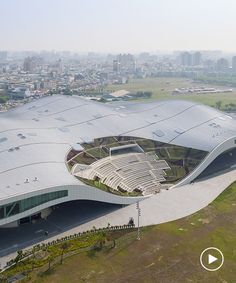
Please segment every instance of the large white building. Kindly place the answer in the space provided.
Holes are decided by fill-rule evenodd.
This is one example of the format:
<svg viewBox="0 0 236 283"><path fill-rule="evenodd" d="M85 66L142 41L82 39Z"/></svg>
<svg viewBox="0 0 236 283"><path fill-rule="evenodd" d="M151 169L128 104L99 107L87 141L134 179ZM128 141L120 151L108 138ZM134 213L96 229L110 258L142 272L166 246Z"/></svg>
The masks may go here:
<svg viewBox="0 0 236 283"><path fill-rule="evenodd" d="M113 142L118 144L116 149L129 147L134 144L140 147L142 151L133 153L137 158L136 169L128 168L135 174L145 167L146 173L140 181L140 192L146 188L150 188L163 182L168 185L179 186L192 182L197 178L218 170L221 166L226 167L234 166L236 158L236 120L228 115L206 106L184 101L166 101L146 103L131 103L123 102L107 104L83 100L77 97L53 96L41 99L0 114L0 225L17 225L21 219L41 212L45 213L46 209L60 203L80 199L86 199L121 204L130 204L150 196L142 193L134 195L126 193L125 187L132 192L138 185L133 185L133 180L124 169L121 175L122 168L117 166L108 174L115 172L117 193L120 188L124 194L108 192L81 180L75 173L76 163L76 156L91 156L91 148L99 148L104 151ZM161 176L155 160L146 160L146 155L153 151L157 159L163 160L160 169L164 171L169 168L182 167L186 169L183 176L171 184L171 178ZM114 184L113 175L108 176L100 175L102 158L94 155L96 166L85 176L92 176L90 182L97 182L97 177L101 177L98 181L107 184ZM106 157L106 166L114 166L115 162L111 154L111 146L110 151ZM153 148L147 153L150 143ZM93 166L93 161L85 166ZM83 165L78 161L81 170ZM112 158L109 164L108 159Z"/></svg>

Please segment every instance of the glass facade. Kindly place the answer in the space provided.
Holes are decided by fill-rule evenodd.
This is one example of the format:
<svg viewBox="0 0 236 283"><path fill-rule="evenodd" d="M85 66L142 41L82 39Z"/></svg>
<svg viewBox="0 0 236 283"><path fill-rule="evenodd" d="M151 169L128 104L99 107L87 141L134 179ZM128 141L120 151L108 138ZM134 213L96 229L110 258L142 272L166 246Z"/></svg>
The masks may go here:
<svg viewBox="0 0 236 283"><path fill-rule="evenodd" d="M68 191L66 190L61 190L63 191L59 191L53 192L31 197L14 202L7 204L3 206L0 206L0 219L6 218L33 208L50 201L64 197L68 196Z"/></svg>

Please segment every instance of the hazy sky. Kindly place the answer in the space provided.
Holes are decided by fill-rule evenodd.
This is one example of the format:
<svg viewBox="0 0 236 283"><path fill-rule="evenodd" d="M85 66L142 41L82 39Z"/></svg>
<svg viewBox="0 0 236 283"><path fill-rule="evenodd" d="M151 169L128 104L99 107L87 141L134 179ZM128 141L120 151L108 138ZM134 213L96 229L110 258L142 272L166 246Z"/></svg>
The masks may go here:
<svg viewBox="0 0 236 283"><path fill-rule="evenodd" d="M106 52L132 52L166 50L201 49L207 49L231 51L236 51L236 0L0 0L0 50L6 49L15 50L38 50L47 49L80 51L85 52L89 51Z"/></svg>

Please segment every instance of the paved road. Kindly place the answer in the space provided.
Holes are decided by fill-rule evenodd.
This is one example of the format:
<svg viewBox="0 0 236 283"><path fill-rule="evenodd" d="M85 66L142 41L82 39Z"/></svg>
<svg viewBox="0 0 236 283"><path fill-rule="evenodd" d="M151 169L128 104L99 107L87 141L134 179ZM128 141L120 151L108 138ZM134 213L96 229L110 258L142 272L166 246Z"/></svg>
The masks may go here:
<svg viewBox="0 0 236 283"><path fill-rule="evenodd" d="M205 207L210 203L233 182L236 180L236 170L235 170L204 180L191 184L161 192L145 200L140 203L141 213L141 219L140 224L143 226L162 223L175 220L189 215ZM59 232L56 236L49 236L44 242L68 235L91 229L94 225L98 228L107 226L107 222L113 225L118 225L127 224L129 217L134 217L135 222L137 218L136 205L131 205L129 206L111 211L104 215L68 230ZM15 253L4 256L0 260L2 267L10 259L15 256ZM61 223L59 227L62 227Z"/></svg>

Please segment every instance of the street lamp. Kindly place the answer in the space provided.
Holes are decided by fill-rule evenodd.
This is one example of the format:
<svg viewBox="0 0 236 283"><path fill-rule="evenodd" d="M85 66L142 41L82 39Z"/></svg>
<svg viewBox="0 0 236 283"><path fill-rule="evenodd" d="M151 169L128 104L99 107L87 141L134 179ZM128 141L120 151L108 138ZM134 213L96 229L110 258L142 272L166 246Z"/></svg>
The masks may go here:
<svg viewBox="0 0 236 283"><path fill-rule="evenodd" d="M141 210L139 204L139 200L136 204L136 208L138 213L138 225L137 236L137 240L140 240L140 222Z"/></svg>

